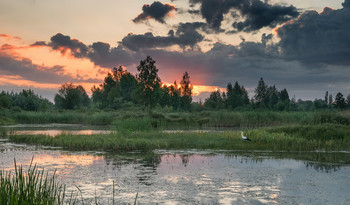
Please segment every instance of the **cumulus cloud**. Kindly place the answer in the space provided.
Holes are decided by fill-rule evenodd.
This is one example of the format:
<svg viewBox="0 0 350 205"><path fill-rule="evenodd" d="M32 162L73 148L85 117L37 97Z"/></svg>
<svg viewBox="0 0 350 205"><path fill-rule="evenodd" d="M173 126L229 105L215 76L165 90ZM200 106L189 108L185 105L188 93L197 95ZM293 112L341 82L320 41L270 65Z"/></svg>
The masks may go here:
<svg viewBox="0 0 350 205"><path fill-rule="evenodd" d="M201 4L200 11L202 16L206 21L209 25L216 29L220 29L225 14L232 12L233 15L231 15L233 22L232 26L238 31L242 31L249 32L258 30L264 27L273 27L288 20L298 16L299 12L297 10L294 6L290 6L274 5L269 4L268 1L254 0L190 0L190 4ZM239 21L240 17L244 19L243 21ZM232 30L231 33L235 33Z"/></svg>
<svg viewBox="0 0 350 205"><path fill-rule="evenodd" d="M111 47L108 43L100 42L95 42L89 47L91 48L89 53L87 57L96 65L98 65L102 67L112 68L121 65L127 66L132 64L135 63L135 59L139 59L140 58L140 54L136 53L124 48L123 46L113 47Z"/></svg>
<svg viewBox="0 0 350 205"><path fill-rule="evenodd" d="M87 55L88 50L87 46L78 40L76 39L72 39L68 36L66 36L60 33L57 34L51 37L51 41L49 45L55 50L59 50L63 53L64 53L69 49L74 57L83 57Z"/></svg>
<svg viewBox="0 0 350 205"><path fill-rule="evenodd" d="M121 44L127 48L131 50L136 51L146 48L151 48L166 47L174 45L178 45L183 48L188 47L194 48L197 43L201 42L205 37L199 33L198 33L197 29L202 26L200 23L198 25L190 24L180 24L176 32L172 30L168 31L168 36L155 36L150 32L143 34L139 35L135 34L129 34L121 40Z"/></svg>
<svg viewBox="0 0 350 205"><path fill-rule="evenodd" d="M170 15L171 11L177 10L175 9L177 8L173 5L169 4L164 4L158 1L156 1L151 4L152 5L146 4L144 4L142 8L142 11L144 11L135 18L133 20L134 23L138 23L151 18L161 23L165 23L165 17Z"/></svg>
<svg viewBox="0 0 350 205"><path fill-rule="evenodd" d="M56 35L52 36L49 43L48 43L44 41L38 41L31 45L32 47L39 46L46 46L50 47L54 50L60 51L63 54L67 54L65 53L69 50L71 53L71 55L77 58L81 58L86 56L88 52L88 47L83 43L76 39L71 39L71 37L66 35L64 35L61 33L57 33Z"/></svg>
<svg viewBox="0 0 350 205"><path fill-rule="evenodd" d="M82 42L76 39L73 39L69 36L59 33L51 37L50 42L38 41L31 45L32 47L39 46L44 46L49 47L54 50L60 52L64 54L69 50L72 56L76 58L87 58L96 65L112 68L112 67L120 65L130 65L137 56L137 54L128 49L122 46L115 47L111 47L110 44L102 42L95 42L91 45L86 45Z"/></svg>
<svg viewBox="0 0 350 205"><path fill-rule="evenodd" d="M287 6L289 7L278 5L271 5L265 2L258 0L251 0L249 5L245 4L239 9L242 15L246 19L243 21L235 22L231 25L239 31L243 31L247 32L254 31L258 30L264 27L270 27L272 28L279 24L283 23L299 15L299 13L294 6Z"/></svg>
<svg viewBox="0 0 350 205"><path fill-rule="evenodd" d="M282 51L284 56L288 59L301 61L306 64L318 64L341 65L350 65L350 20L350 1L346 0L343 4L343 8L336 10L327 7L320 13L313 11L307 11L302 14L295 20L290 21L276 30L277 34L280 39L279 45Z"/></svg>

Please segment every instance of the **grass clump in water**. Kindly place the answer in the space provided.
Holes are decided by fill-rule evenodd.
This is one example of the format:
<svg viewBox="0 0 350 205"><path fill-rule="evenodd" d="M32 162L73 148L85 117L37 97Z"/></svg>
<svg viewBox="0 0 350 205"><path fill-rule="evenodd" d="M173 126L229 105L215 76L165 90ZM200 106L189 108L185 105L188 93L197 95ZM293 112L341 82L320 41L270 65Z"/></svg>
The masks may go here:
<svg viewBox="0 0 350 205"><path fill-rule="evenodd" d="M38 205L42 204L49 205L58 205L66 203L71 204L75 204L76 200L71 195L70 199L65 200L65 186L56 182L55 172L51 178L48 174L43 171L45 170L39 171L36 165L32 166L32 162L27 172L21 166L17 166L16 161L14 162L15 168L14 173L8 172L1 170L0 173L0 204L13 205L11 204L22 205Z"/></svg>

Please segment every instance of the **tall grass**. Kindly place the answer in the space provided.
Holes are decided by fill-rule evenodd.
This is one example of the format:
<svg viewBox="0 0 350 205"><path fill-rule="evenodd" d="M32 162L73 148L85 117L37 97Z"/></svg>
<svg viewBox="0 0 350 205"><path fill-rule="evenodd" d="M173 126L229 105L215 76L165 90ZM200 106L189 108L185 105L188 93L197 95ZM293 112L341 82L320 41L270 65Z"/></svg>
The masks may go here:
<svg viewBox="0 0 350 205"><path fill-rule="evenodd" d="M24 170L22 166L17 166L16 161L14 162L15 168L14 173L8 172L1 170L0 173L0 204L6 205L10 205L14 204L19 205L38 205L42 204L49 205L58 205L66 203L71 204L75 204L76 202L75 198L71 195L66 201L65 186L61 184L56 182L56 177L55 172L51 177L43 171L45 170L39 171L36 165L32 166L32 163L27 171Z"/></svg>
<svg viewBox="0 0 350 205"><path fill-rule="evenodd" d="M306 124L314 125L318 124L329 123L348 125L350 124L350 116L349 112L329 111L301 112L288 112L266 111L233 111L227 110L192 112L171 112L168 110L140 110L142 109L130 110L125 109L123 110L111 110L107 111L85 110L63 111L58 111L36 112L3 110L3 116L0 117L0 124L26 123L31 124L54 123L89 124L102 125L115 125L117 129L137 131L140 130L150 130L154 128L173 129L184 128L221 127L230 127L253 128L287 125Z"/></svg>
<svg viewBox="0 0 350 205"><path fill-rule="evenodd" d="M81 135L61 135L54 137L43 136L13 135L6 136L10 141L18 143L36 144L61 147L72 150L102 150L114 152L122 152L139 150L146 151L157 149L214 149L237 150L272 150L276 151L285 150L291 151L320 150L350 150L350 126L328 124L327 125L287 126L283 127L246 130L245 135L252 139L252 142L247 142L242 140L239 132L225 131L227 132L184 132L166 133L159 131L137 132L119 132L106 135L91 135L87 136Z"/></svg>

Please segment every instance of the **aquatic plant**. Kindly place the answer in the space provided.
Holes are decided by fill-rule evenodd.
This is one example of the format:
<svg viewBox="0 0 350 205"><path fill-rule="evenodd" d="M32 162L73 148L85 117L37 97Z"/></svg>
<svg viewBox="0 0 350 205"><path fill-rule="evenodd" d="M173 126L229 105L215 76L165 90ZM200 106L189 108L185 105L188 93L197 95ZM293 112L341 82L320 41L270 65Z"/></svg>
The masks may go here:
<svg viewBox="0 0 350 205"><path fill-rule="evenodd" d="M17 204L20 205L36 205L40 204L51 205L58 205L66 203L71 204L75 204L76 200L72 194L66 201L66 196L65 185L56 182L56 176L54 172L52 176L47 175L49 174L43 170L38 170L36 165L34 165L31 163L29 168L26 172L21 165L17 167L16 161L14 161L15 168L13 173L1 170L0 173L0 204L7 205Z"/></svg>

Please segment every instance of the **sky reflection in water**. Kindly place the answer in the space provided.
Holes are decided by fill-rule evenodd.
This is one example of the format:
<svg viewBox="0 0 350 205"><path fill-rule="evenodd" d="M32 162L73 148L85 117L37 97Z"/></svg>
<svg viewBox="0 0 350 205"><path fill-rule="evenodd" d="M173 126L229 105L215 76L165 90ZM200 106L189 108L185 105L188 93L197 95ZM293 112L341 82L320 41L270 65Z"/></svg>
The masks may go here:
<svg viewBox="0 0 350 205"><path fill-rule="evenodd" d="M100 202L107 203L111 202L113 180L115 184L117 202L132 203L138 192L138 202L143 203L180 204L264 204L283 203L312 204L345 204L350 202L348 194L350 179L350 169L349 164L340 164L336 162L313 162L302 158L310 153L299 154L294 156L286 154L277 155L270 153L234 153L218 152L214 153L203 151L158 151L154 153L133 153L118 155L104 155L93 152L66 152L58 150L46 150L32 146L23 146L2 142L0 146L0 169L13 170L13 159L16 158L18 164L29 165L32 157L39 167L52 172L57 169L58 179L67 184L68 191L77 190L74 185L78 186L82 191L84 198L92 200L96 194ZM349 157L350 153L342 153L343 158ZM336 153L329 153L325 155L333 155Z"/></svg>

